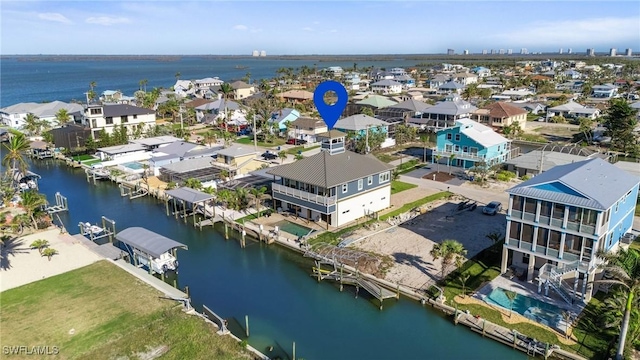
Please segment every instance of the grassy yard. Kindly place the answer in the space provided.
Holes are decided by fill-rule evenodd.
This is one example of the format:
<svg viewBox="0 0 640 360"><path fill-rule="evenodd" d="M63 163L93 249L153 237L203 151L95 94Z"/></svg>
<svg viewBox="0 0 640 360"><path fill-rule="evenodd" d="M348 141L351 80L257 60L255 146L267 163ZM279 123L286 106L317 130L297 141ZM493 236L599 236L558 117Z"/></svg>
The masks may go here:
<svg viewBox="0 0 640 360"><path fill-rule="evenodd" d="M396 181L392 181L391 188L391 194L393 194L397 193L417 187L417 185L403 182L395 180Z"/></svg>
<svg viewBox="0 0 640 360"><path fill-rule="evenodd" d="M94 157L90 155L86 154L81 155L74 156L71 158L75 161L82 161L80 162L87 160L94 159Z"/></svg>
<svg viewBox="0 0 640 360"><path fill-rule="evenodd" d="M415 168L420 166L422 165L418 160L414 159L406 162L404 162L396 167L396 171L397 170L399 174L404 174L414 170Z"/></svg>
<svg viewBox="0 0 640 360"><path fill-rule="evenodd" d="M266 147L266 148L284 145L286 141L284 139L276 138L271 142L267 142L257 141L257 145L261 147ZM238 138L238 139L234 141L239 144L252 145L253 145L254 141L253 142L253 137L244 137L242 138Z"/></svg>
<svg viewBox="0 0 640 360"><path fill-rule="evenodd" d="M336 245L341 241L340 239L346 236L361 227L371 223L376 220L369 220L360 224L341 229L334 232L326 231L315 237L309 238L308 243L313 246L314 244L325 243Z"/></svg>
<svg viewBox="0 0 640 360"><path fill-rule="evenodd" d="M2 335L3 345L50 346L59 346L61 358L107 359L124 358L144 358L139 354L163 347L167 350L162 359L245 359L250 358L237 342L229 337L217 335L211 327L198 317L185 314L175 302L158 298L160 293L121 269L106 261L102 261L76 270L3 292L0 321L3 325Z"/></svg>
<svg viewBox="0 0 640 360"><path fill-rule="evenodd" d="M399 156L395 154L385 153L381 153L375 155L380 161L388 163L392 161L396 160L400 158Z"/></svg>
<svg viewBox="0 0 640 360"><path fill-rule="evenodd" d="M83 164L89 166L102 162L102 160L98 159L91 159L93 160L82 161Z"/></svg>
<svg viewBox="0 0 640 360"><path fill-rule="evenodd" d="M312 150L320 147L320 145L315 145L317 146L309 146L311 147L298 146L291 148L285 151L289 154L294 155L296 155L300 151L304 153L304 152Z"/></svg>
<svg viewBox="0 0 640 360"><path fill-rule="evenodd" d="M389 218L396 216L409 211L415 208L423 205L427 203L449 197L453 194L446 191L444 192L440 192L426 197L404 205L404 206L386 214L380 216L380 220L384 221Z"/></svg>

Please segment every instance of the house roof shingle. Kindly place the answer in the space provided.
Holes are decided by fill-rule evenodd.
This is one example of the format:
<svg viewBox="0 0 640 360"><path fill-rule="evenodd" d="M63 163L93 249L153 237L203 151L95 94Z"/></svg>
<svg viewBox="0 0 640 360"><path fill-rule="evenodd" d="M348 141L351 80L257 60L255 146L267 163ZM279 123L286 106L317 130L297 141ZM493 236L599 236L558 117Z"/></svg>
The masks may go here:
<svg viewBox="0 0 640 360"><path fill-rule="evenodd" d="M385 126L389 124L384 121L375 118L364 114L357 114L338 120L334 126L337 129L342 129L354 131L365 130L369 127Z"/></svg>
<svg viewBox="0 0 640 360"><path fill-rule="evenodd" d="M514 106L503 102L497 102L484 107L481 109L489 110L489 116L496 118L507 118L518 115L527 114L527 111L519 107Z"/></svg>
<svg viewBox="0 0 640 360"><path fill-rule="evenodd" d="M379 160L371 155L364 155L349 151L342 153L332 155L325 151L319 153L314 155L294 162L289 164L285 164L268 170L267 173L285 178L291 179L326 188L330 188L342 184L393 169L394 167Z"/></svg>
<svg viewBox="0 0 640 360"><path fill-rule="evenodd" d="M126 104L113 104L111 105L104 105L103 108L104 117L113 117L133 115L142 115L155 114L155 110L135 106Z"/></svg>

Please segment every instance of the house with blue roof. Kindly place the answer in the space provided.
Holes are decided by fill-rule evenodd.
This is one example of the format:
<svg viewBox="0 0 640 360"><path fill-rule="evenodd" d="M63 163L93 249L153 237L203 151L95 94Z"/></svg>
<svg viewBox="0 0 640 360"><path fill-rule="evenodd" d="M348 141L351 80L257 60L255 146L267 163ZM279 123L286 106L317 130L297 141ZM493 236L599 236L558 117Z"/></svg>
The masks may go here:
<svg viewBox="0 0 640 360"><path fill-rule="evenodd" d="M482 162L489 166L500 164L510 159L512 154L511 141L496 132L490 127L479 123L470 119L458 119L455 126L437 131L437 137L436 146L432 151L434 163L440 161L446 161L448 165L461 167L467 169L474 167L477 163Z"/></svg>
<svg viewBox="0 0 640 360"><path fill-rule="evenodd" d="M586 302L590 300L594 291L592 282L600 271L598 266L602 261L595 255L599 252L616 252L621 243L621 238L632 229L634 212L638 197L639 178L599 158L591 159L557 166L508 190L509 198L505 239L502 256L501 273L507 273L509 268L516 269L529 281L536 280L538 284L538 292L553 290L570 304L578 300Z"/></svg>
<svg viewBox="0 0 640 360"><path fill-rule="evenodd" d="M300 114L298 110L291 108L284 108L271 114L271 118L267 121L274 129L281 132L287 130L287 122L293 122L299 118Z"/></svg>

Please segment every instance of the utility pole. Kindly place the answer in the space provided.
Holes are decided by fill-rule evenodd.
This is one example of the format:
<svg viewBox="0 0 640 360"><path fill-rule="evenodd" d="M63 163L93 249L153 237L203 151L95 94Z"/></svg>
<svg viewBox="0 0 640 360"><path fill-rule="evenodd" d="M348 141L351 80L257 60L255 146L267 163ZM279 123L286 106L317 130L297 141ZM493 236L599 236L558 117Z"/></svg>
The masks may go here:
<svg viewBox="0 0 640 360"><path fill-rule="evenodd" d="M367 125L366 128L366 143L365 154L368 154L370 150L369 143L369 125Z"/></svg>
<svg viewBox="0 0 640 360"><path fill-rule="evenodd" d="M254 147L254 151L257 151L257 142L256 125L256 116L257 115L253 114L253 129Z"/></svg>
<svg viewBox="0 0 640 360"><path fill-rule="evenodd" d="M179 107L180 117L181 130L182 134L184 132L183 121L183 113L182 106Z"/></svg>

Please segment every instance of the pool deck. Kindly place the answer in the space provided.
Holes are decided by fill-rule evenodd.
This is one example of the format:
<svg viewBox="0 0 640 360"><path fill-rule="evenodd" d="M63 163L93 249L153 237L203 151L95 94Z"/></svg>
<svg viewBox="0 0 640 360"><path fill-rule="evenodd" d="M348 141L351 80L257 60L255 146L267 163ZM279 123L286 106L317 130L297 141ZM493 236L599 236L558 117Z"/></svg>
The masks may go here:
<svg viewBox="0 0 640 360"><path fill-rule="evenodd" d="M544 296L544 288L539 294L537 284L533 282L524 282L514 279L509 279L503 276L499 276L490 282L477 291L473 296L478 299L484 301L487 296L496 288L512 291L520 295L535 299L541 302L553 305L563 310L569 311L577 315L581 313L585 306L585 304L581 301L577 301L572 305L568 303L551 289L548 292L549 296Z"/></svg>

